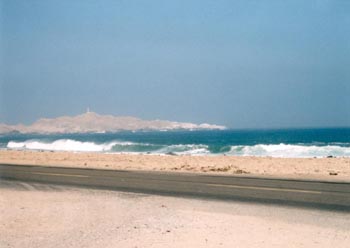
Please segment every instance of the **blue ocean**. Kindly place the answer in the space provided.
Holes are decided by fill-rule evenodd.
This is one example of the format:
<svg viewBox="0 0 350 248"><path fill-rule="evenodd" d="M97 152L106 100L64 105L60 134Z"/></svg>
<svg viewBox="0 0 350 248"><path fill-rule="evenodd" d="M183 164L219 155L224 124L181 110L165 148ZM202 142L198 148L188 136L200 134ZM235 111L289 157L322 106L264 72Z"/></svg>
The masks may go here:
<svg viewBox="0 0 350 248"><path fill-rule="evenodd" d="M310 129L278 129L244 130L178 131L148 131L105 133L61 134L50 135L34 134L4 134L0 135L0 149L31 150L65 151L82 152L117 153L156 154L189 155L209 155L256 156L287 157L324 157L328 156L341 157L350 157L350 128L336 128Z"/></svg>

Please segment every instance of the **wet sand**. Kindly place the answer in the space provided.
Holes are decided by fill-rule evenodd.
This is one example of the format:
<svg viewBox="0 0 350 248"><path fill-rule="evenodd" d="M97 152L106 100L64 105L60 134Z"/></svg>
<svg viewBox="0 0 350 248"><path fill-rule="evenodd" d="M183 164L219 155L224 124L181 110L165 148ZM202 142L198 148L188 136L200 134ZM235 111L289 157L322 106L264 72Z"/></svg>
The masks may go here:
<svg viewBox="0 0 350 248"><path fill-rule="evenodd" d="M166 155L142 155L120 154L84 153L62 152L4 150L0 152L0 163L17 164L24 164L50 166L90 168L107 169L130 170L174 171L179 172L210 173L229 175L260 175L265 176L313 179L340 180L350 181L350 158L282 158L260 157L213 156L192 156L184 155L180 156Z"/></svg>

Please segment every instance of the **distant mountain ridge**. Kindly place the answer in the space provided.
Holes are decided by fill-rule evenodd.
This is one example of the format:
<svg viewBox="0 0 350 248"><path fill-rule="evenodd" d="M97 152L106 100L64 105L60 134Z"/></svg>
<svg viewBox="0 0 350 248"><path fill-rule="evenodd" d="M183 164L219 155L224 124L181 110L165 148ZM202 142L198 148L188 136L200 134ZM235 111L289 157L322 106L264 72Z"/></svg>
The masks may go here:
<svg viewBox="0 0 350 248"><path fill-rule="evenodd" d="M222 130L227 128L225 126L206 124L198 124L182 122L175 122L163 120L143 120L135 117L125 116L100 115L93 112L87 112L83 114L75 116L64 116L51 119L43 118L38 120L31 125L26 126L21 124L17 125L12 125L0 124L0 133L8 133L12 132L27 133L77 133L100 132L134 131L139 130L175 130L179 129L190 130L206 130L215 129Z"/></svg>

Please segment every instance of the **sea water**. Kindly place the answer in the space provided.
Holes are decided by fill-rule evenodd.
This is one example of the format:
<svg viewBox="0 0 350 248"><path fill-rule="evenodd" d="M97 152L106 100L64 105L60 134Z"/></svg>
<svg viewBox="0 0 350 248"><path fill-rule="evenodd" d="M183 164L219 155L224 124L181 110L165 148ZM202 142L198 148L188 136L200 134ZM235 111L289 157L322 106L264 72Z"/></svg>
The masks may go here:
<svg viewBox="0 0 350 248"><path fill-rule="evenodd" d="M328 156L341 157L350 157L350 128L336 128L312 129L303 129L229 130L189 131L147 131L104 133L62 134L52 134L48 135L38 134L20 134L16 133L0 135L0 149L31 150L65 151L82 152L117 153L156 154L191 155L215 155L254 156L289 157L324 157Z"/></svg>

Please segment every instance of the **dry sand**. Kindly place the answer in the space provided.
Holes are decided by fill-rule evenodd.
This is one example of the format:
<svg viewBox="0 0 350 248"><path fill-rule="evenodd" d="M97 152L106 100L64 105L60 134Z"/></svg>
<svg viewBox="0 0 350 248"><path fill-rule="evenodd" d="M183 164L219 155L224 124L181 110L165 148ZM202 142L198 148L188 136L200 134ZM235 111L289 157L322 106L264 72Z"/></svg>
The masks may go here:
<svg viewBox="0 0 350 248"><path fill-rule="evenodd" d="M28 247L32 248L51 247L60 248L81 247L92 248L103 247L107 248L118 247L126 248L145 247L165 247L169 248L188 247L248 247L252 248L293 247L334 247L341 248L349 247L350 241L350 220L348 212L336 212L312 209L301 209L292 207L246 203L230 201L213 201L117 192L117 191L94 190L28 183L13 182L0 180L0 248L19 248Z"/></svg>
<svg viewBox="0 0 350 248"><path fill-rule="evenodd" d="M126 170L142 170L165 171L208 173L212 173L228 175L235 175L239 174L250 175L257 175L281 177L304 178L334 180L343 180L350 181L350 158L282 158L260 157L211 156L197 156L147 155L113 154L91 153L51 152L4 150L0 152L0 163L41 165L50 166L73 167Z"/></svg>

